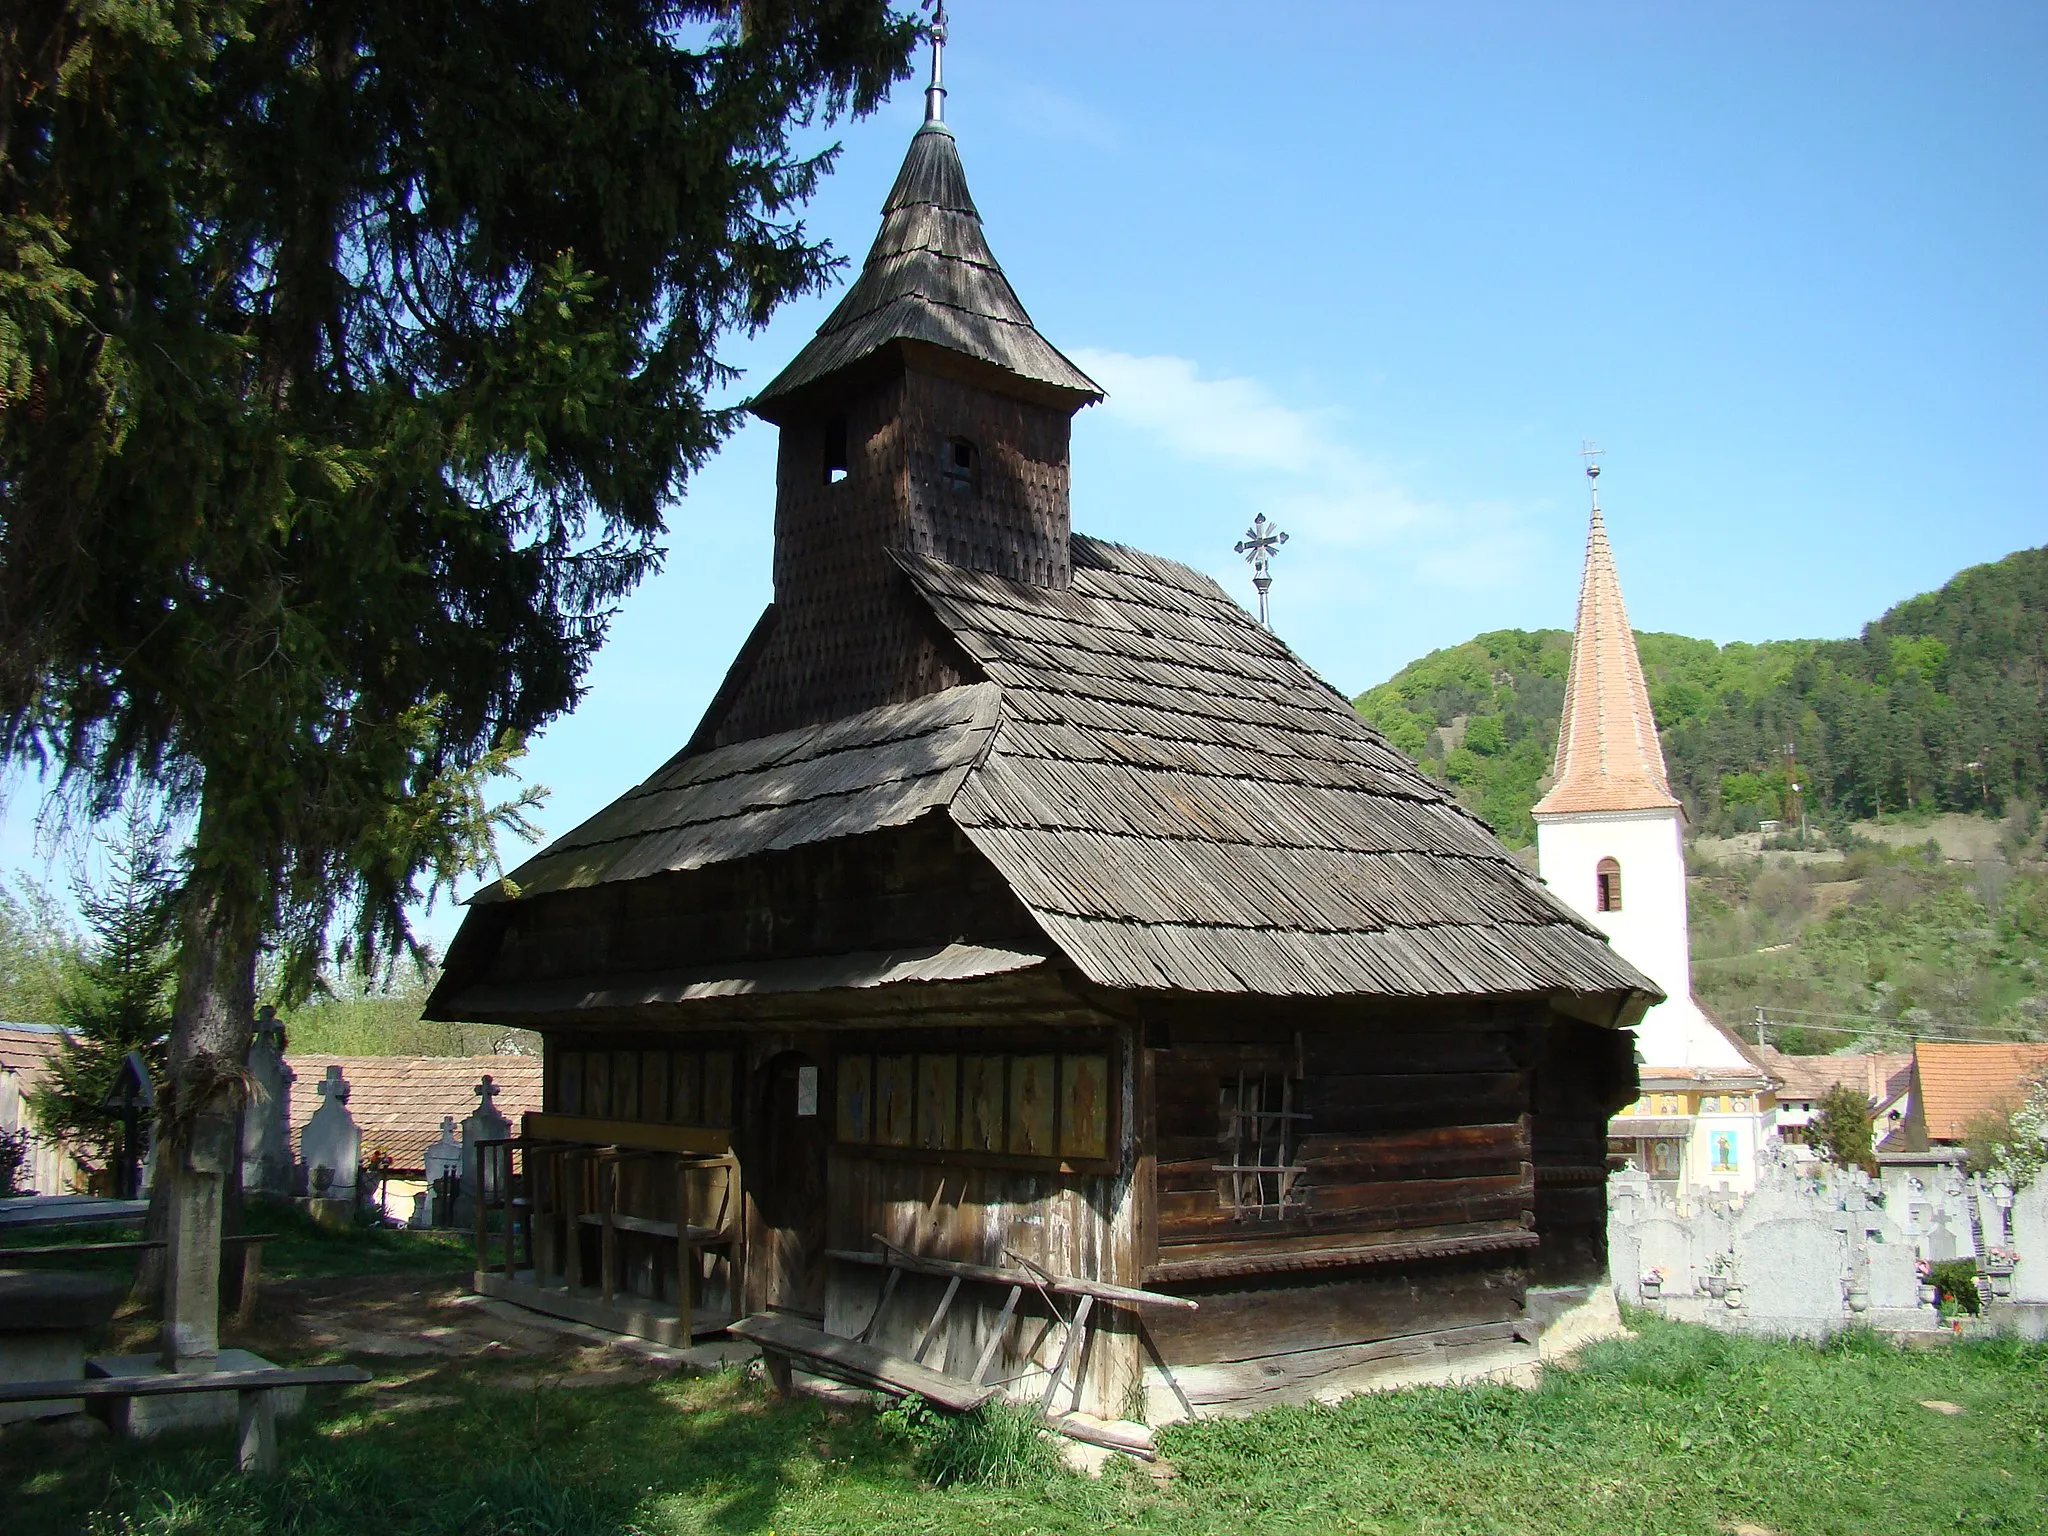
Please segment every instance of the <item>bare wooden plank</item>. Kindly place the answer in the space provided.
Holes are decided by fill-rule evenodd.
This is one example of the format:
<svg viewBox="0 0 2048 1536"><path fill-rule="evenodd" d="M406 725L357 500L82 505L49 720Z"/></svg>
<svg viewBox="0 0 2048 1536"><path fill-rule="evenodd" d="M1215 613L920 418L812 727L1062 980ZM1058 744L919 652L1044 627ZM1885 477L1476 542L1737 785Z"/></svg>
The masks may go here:
<svg viewBox="0 0 2048 1536"><path fill-rule="evenodd" d="M239 1371L8 1382L0 1384L0 1402L27 1402L89 1398L117 1399L126 1397L176 1395L194 1392L260 1390L321 1385L355 1385L371 1381L371 1374L362 1368L346 1365Z"/></svg>
<svg viewBox="0 0 2048 1536"><path fill-rule="evenodd" d="M970 1412L994 1396L997 1388L969 1383L877 1348L765 1314L743 1318L730 1325L729 1332L789 1358L821 1369L824 1374L853 1376L857 1384L870 1385L902 1395L915 1394L955 1412Z"/></svg>
<svg viewBox="0 0 2048 1536"><path fill-rule="evenodd" d="M1156 1292L1063 1275L1044 1279L1025 1270L974 1264L911 1255L890 1245L890 1251L882 1253L842 1249L827 1249L828 1258L880 1267L897 1267L913 1273L981 1280L1007 1285L1041 1286L1056 1293L1086 1296L1122 1305L1190 1309L1197 1304L1189 1300Z"/></svg>

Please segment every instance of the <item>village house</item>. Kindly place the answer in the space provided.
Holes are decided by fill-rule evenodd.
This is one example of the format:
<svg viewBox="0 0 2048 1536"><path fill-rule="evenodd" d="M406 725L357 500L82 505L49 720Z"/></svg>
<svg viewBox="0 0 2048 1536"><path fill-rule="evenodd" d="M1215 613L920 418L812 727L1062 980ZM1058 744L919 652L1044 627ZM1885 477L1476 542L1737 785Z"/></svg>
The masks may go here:
<svg viewBox="0 0 2048 1536"><path fill-rule="evenodd" d="M1757 1048L1757 1056L1777 1081L1775 1131L1781 1141L1803 1142L1825 1096L1838 1087L1847 1085L1863 1094L1872 1120L1873 1147L1881 1146L1902 1133L1911 1101L1912 1055L1904 1053L1870 1053L1854 1055L1791 1055L1766 1046Z"/></svg>
<svg viewBox="0 0 2048 1536"><path fill-rule="evenodd" d="M1070 419L1103 392L1036 330L989 249L935 85L861 274L809 344L751 403L779 431L773 598L688 742L645 781L472 899L428 1015L537 1029L545 1040L544 1098L490 1175L515 1232L481 1244L478 1285L528 1306L663 1338L733 1329L800 1365L962 1404L1002 1391L1114 1418L1165 1381L1187 1408L1303 1395L1390 1360L1535 1335L1531 1286L1603 1276L1607 1118L1638 1093L1629 1029L1660 991L1207 576L1069 527Z"/></svg>
<svg viewBox="0 0 2048 1536"><path fill-rule="evenodd" d="M1644 675L1598 497L1598 461L1589 461L1592 509L1552 786L1535 807L1540 875L1553 894L1609 938L1616 950L1653 979L1663 994L1634 1032L1641 1094L1623 1107L1610 1128L1610 1148L1618 1159L1674 1191L1705 1190L1745 1193L1757 1186L1760 1150L1774 1123L1773 1079L1753 1051L1702 1007L1693 995L1681 805L1671 791Z"/></svg>
<svg viewBox="0 0 2048 1536"><path fill-rule="evenodd" d="M1916 1041L1911 1061L1909 1101L1905 1121L1888 1146L1903 1152L1925 1152L1966 1147L1974 1130L1993 1115L2008 1114L2023 1103L2031 1085L2048 1075L2048 1043L1986 1044L1936 1042Z"/></svg>
<svg viewBox="0 0 2048 1536"><path fill-rule="evenodd" d="M69 1145L37 1130L28 1097L48 1077L50 1062L65 1034L57 1025L0 1021L0 1133L26 1134L26 1156L14 1177L18 1194L57 1195L83 1192L88 1176Z"/></svg>

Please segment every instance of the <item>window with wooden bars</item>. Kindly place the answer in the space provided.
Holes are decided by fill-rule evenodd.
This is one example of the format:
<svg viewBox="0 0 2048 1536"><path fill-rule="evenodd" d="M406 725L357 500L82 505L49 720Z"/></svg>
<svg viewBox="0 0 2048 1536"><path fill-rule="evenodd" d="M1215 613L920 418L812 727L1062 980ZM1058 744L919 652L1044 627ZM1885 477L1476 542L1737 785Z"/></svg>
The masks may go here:
<svg viewBox="0 0 2048 1536"><path fill-rule="evenodd" d="M1284 1072L1243 1070L1224 1080L1221 1089L1221 1142L1226 1160L1215 1165L1220 1204L1240 1221L1280 1220L1304 1206L1299 1180L1306 1169L1296 1161L1303 1124L1309 1117L1301 1110L1300 1082Z"/></svg>

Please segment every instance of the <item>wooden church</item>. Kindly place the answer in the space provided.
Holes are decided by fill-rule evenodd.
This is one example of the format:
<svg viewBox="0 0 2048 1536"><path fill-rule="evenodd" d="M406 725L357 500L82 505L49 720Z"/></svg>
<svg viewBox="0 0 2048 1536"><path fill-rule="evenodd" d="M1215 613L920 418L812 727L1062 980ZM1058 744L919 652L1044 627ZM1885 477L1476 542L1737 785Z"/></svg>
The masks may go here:
<svg viewBox="0 0 2048 1536"><path fill-rule="evenodd" d="M471 900L429 1016L522 1026L545 1038L545 1107L484 1159L478 1285L530 1306L663 1338L733 1330L797 1366L965 1407L999 1390L1062 1415L1184 1411L1300 1396L1385 1361L1532 1336L1529 1285L1603 1273L1606 1121L1638 1092L1629 1027L1661 993L1213 582L1185 566L1070 531L1070 419L1103 392L1037 332L988 247L935 86L862 272L816 336L752 404L780 429L772 599L683 750L613 804Z"/></svg>

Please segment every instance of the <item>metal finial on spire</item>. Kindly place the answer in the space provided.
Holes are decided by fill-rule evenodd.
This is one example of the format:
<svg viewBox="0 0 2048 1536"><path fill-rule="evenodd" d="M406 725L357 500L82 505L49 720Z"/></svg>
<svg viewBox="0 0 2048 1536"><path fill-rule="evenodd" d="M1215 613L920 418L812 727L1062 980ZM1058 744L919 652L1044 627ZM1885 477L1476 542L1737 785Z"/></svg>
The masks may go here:
<svg viewBox="0 0 2048 1536"><path fill-rule="evenodd" d="M1605 452L1590 440L1582 440L1581 456L1586 462L1585 472L1588 478L1592 504L1592 510L1596 515L1601 511L1598 499L1598 479L1601 473L1600 458Z"/></svg>
<svg viewBox="0 0 2048 1536"><path fill-rule="evenodd" d="M948 18L944 0L923 0L925 8L934 10L928 30L931 46L931 77L926 92L927 109L926 122L942 124L945 92L942 77L943 50L948 34Z"/></svg>
<svg viewBox="0 0 2048 1536"><path fill-rule="evenodd" d="M1248 560L1253 569L1253 583L1258 595L1260 625L1270 630L1268 596L1272 582L1270 563L1279 546L1287 542L1289 536L1260 513L1255 518L1244 539L1234 546L1234 550Z"/></svg>

